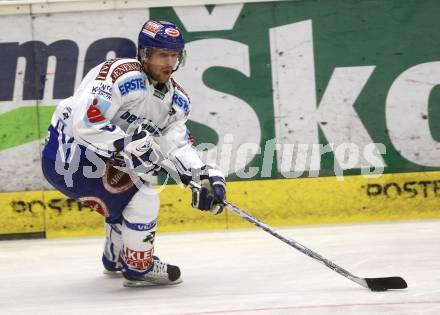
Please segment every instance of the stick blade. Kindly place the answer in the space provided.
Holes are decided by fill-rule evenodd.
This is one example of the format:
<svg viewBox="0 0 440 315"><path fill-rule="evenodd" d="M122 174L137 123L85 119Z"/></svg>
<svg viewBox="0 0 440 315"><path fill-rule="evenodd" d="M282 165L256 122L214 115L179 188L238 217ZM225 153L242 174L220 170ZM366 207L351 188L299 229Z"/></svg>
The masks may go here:
<svg viewBox="0 0 440 315"><path fill-rule="evenodd" d="M383 278L365 278L365 279L370 290L375 291L385 291L391 289L403 289L407 288L407 284L405 280L403 278L399 277L385 277Z"/></svg>

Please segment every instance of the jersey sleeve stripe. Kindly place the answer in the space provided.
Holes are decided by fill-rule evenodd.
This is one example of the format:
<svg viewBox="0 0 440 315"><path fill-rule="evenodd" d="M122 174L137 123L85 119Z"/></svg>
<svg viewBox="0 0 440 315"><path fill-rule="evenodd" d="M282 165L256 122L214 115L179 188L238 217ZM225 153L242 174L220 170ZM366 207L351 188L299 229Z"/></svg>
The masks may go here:
<svg viewBox="0 0 440 315"><path fill-rule="evenodd" d="M111 59L107 61L106 61L101 68L99 73L98 74L96 78L96 80L99 80L104 81L106 78L111 67L118 59Z"/></svg>

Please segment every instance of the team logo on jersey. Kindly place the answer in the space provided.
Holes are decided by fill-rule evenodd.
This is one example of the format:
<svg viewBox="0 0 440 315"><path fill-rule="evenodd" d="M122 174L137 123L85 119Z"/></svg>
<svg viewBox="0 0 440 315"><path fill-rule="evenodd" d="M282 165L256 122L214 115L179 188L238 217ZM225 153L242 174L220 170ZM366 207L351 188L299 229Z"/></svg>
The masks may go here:
<svg viewBox="0 0 440 315"><path fill-rule="evenodd" d="M110 106L109 102L99 97L95 97L89 101L88 107L85 115L83 120L87 126L90 126L94 124L100 123L106 120L106 119L104 115Z"/></svg>
<svg viewBox="0 0 440 315"><path fill-rule="evenodd" d="M165 28L165 33L168 35L172 37L177 37L181 34L180 33L177 29L173 28L167 28L166 30Z"/></svg>
<svg viewBox="0 0 440 315"><path fill-rule="evenodd" d="M118 85L119 91L120 91L122 96L126 95L133 91L140 90L145 90L146 88L146 81L144 77L140 76L136 76L136 77L124 80Z"/></svg>

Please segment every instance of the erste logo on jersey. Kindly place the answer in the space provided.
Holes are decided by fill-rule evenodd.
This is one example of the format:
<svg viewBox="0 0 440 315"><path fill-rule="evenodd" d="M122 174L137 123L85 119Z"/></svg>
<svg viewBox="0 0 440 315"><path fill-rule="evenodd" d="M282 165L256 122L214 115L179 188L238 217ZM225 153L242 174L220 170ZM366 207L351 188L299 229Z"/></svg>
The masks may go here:
<svg viewBox="0 0 440 315"><path fill-rule="evenodd" d="M172 37L177 37L181 34L180 33L177 29L173 28L166 28L165 31L166 34Z"/></svg>
<svg viewBox="0 0 440 315"><path fill-rule="evenodd" d="M118 85L119 91L120 91L122 96L126 95L129 93L133 91L146 89L146 79L142 76L137 76L133 78L129 78L123 81Z"/></svg>
<svg viewBox="0 0 440 315"><path fill-rule="evenodd" d="M173 104L175 104L183 111L185 115L188 115L190 111L189 103L186 98L183 97L180 93L174 92L173 97Z"/></svg>

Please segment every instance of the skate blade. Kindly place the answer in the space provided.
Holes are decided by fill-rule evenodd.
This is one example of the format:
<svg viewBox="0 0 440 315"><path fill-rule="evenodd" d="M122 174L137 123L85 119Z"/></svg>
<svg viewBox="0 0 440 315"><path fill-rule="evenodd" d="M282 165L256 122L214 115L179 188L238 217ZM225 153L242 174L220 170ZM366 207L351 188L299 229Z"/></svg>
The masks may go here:
<svg viewBox="0 0 440 315"><path fill-rule="evenodd" d="M103 270L103 274L109 277L111 277L118 278L123 276L121 271L113 271L105 269Z"/></svg>
<svg viewBox="0 0 440 315"><path fill-rule="evenodd" d="M132 280L127 280L127 279L123 282L123 286L126 287L148 287L163 286L174 285L182 283L184 281L181 279L179 279L173 282L161 283L152 282L144 281L138 280L140 281Z"/></svg>

